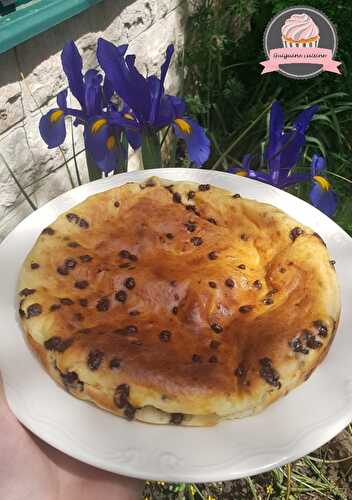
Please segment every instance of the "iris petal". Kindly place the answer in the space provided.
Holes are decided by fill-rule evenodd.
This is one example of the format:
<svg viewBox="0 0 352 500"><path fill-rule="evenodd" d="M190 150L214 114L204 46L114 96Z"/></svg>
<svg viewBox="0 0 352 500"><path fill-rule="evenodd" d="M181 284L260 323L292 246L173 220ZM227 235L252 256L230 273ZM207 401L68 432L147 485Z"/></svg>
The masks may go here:
<svg viewBox="0 0 352 500"><path fill-rule="evenodd" d="M312 158L311 167L311 171L312 177L316 176L320 174L325 170L326 166L326 161L324 157L314 154Z"/></svg>
<svg viewBox="0 0 352 500"><path fill-rule="evenodd" d="M98 60L108 79L109 79L118 95L139 115L147 119L149 115L150 107L150 98L146 81L134 67L134 56L127 56L125 60L119 49L109 42L101 38L98 41L97 56Z"/></svg>
<svg viewBox="0 0 352 500"><path fill-rule="evenodd" d="M64 141L66 137L65 117L63 113L59 116L59 114L55 115L57 119L53 120L53 113L56 113L62 110L54 109L49 111L46 115L42 116L39 123L39 128L41 136L48 146L49 149L57 147L61 145Z"/></svg>
<svg viewBox="0 0 352 500"><path fill-rule="evenodd" d="M64 110L67 108L67 98L68 90L66 89L62 91L57 95L57 101L58 107Z"/></svg>
<svg viewBox="0 0 352 500"><path fill-rule="evenodd" d="M84 98L86 107L86 111L88 115L95 115L100 113L102 109L102 89L101 91L102 76L98 74L97 70L88 70L84 77Z"/></svg>
<svg viewBox="0 0 352 500"><path fill-rule="evenodd" d="M98 132L92 132L92 129L95 130L93 125L98 119L93 119L89 121L89 125L85 126L84 133L85 146L98 166L103 172L108 173L118 168L118 161L121 155L120 146L116 139L116 138L113 128L107 123L98 128Z"/></svg>
<svg viewBox="0 0 352 500"><path fill-rule="evenodd" d="M332 217L336 211L338 200L336 193L331 189L327 191L323 190L318 183L314 183L314 184L310 193L310 198L313 205L324 213L330 217Z"/></svg>
<svg viewBox="0 0 352 500"><path fill-rule="evenodd" d="M136 150L141 146L141 134L139 131L135 131L130 129L126 129L125 131L128 142L133 149Z"/></svg>
<svg viewBox="0 0 352 500"><path fill-rule="evenodd" d="M199 167L208 159L210 152L210 142L203 128L199 126L197 122L187 117L182 118L189 123L191 127L191 134L183 133L177 125L173 125L176 135L181 138L185 140L187 146L188 154L189 158Z"/></svg>
<svg viewBox="0 0 352 500"><path fill-rule="evenodd" d="M304 134L308 128L311 121L315 113L319 110L319 106L318 105L314 105L302 111L297 117L293 124L294 128Z"/></svg>
<svg viewBox="0 0 352 500"><path fill-rule="evenodd" d="M167 48L166 53L166 57L164 62L161 67L160 81L156 76L148 78L149 86L151 90L155 93L154 97L151 97L151 108L149 120L153 124L158 114L161 98L164 93L164 84L166 76L174 50L174 47L171 43ZM151 81L149 80L154 79Z"/></svg>
<svg viewBox="0 0 352 500"><path fill-rule="evenodd" d="M63 68L66 75L69 83L69 87L72 93L76 98L79 102L83 110L85 110L84 93L84 87L82 71L82 59L74 42L69 40L65 45L63 50L61 54L61 59Z"/></svg>

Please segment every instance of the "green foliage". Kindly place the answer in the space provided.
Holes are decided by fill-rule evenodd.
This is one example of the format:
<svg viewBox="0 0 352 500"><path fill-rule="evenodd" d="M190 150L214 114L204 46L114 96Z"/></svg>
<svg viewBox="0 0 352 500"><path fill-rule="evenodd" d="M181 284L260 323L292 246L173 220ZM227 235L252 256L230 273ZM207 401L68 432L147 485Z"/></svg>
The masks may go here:
<svg viewBox="0 0 352 500"><path fill-rule="evenodd" d="M302 168L307 168L314 151L326 157L331 181L340 198L339 208L334 220L352 234L352 215L351 204L352 184L347 181L352 178L352 153L350 141L352 134L352 34L346 19L352 18L352 5L350 1L313 0L308 4L322 10L336 24L339 40L339 49L336 58L342 61L342 76L326 72L311 80L293 80L276 73L261 75L262 68L259 63L265 58L262 45L263 35L267 23L279 10L298 3L293 0L238 1L234 0L203 0L194 14L190 17L184 61L186 69L185 90L187 103L190 110L206 128L213 144L212 154L205 167L226 170L229 165L240 164L245 153L252 153L257 160L257 166L261 166L261 158L267 136L267 110L276 98L283 104L288 125L300 110L315 103L320 105L320 111L314 118L310 127ZM295 194L307 199L308 188L297 186Z"/></svg>

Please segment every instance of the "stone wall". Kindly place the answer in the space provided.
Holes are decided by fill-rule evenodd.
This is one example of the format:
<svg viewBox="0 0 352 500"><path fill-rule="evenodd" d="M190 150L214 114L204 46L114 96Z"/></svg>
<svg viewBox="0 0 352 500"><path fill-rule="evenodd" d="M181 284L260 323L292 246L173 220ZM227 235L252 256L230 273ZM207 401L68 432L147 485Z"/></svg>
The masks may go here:
<svg viewBox="0 0 352 500"><path fill-rule="evenodd" d="M130 45L129 52L137 54L137 65L141 71L150 73L158 72L168 43L175 43L176 53L182 50L184 38L184 24L187 13L187 2L183 0L104 0L103 2L12 49L0 55L0 240L32 210L10 174L10 168L35 204L39 206L77 184L73 159L73 141L79 169L83 180L87 181L84 148L81 128L73 128L74 138L72 142L70 123L67 124L67 138L61 149L47 149L39 134L38 125L41 114L55 105L55 95L68 85L61 67L60 54L65 41L72 39L76 41L84 62L84 71L97 65L95 54L97 37L102 36L116 44L126 43ZM180 83L175 56L166 81L166 87L169 92L177 92Z"/></svg>

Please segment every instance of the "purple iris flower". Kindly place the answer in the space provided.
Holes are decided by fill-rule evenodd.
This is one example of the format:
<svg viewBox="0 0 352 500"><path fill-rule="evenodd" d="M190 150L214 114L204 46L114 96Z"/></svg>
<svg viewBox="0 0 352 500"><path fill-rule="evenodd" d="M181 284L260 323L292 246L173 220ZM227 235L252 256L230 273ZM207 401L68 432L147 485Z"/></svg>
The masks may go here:
<svg viewBox="0 0 352 500"><path fill-rule="evenodd" d="M301 182L313 181L313 187L310 194L312 204L331 217L337 208L337 198L326 178L321 175L325 167L325 159L314 154L310 173L294 173L293 170L301 158L305 142L305 133L314 115L320 107L314 106L306 109L297 116L290 131L284 132L284 115L282 107L278 102L274 102L271 109L269 124L269 140L264 157L267 162L267 172L254 170L249 167L253 156L246 154L241 167L232 167L227 171L243 176L249 177L274 186L283 189Z"/></svg>
<svg viewBox="0 0 352 500"><path fill-rule="evenodd" d="M57 97L57 108L52 109L40 119L39 128L42 137L50 149L56 147L63 143L66 137L65 116L75 116L74 126L82 124L84 128L84 138L86 147L100 169L107 173L118 168L119 163L125 158L126 152L122 148L120 142L121 127L117 125L112 125L108 122L106 109L110 106L109 102L113 91L110 83L106 78L103 84L103 77L95 70L88 70L83 76L82 71L82 59L74 42L70 41L66 43L61 55L62 65L68 80L70 91L80 104L81 109L72 109L67 106L67 89L59 93ZM122 46L117 48L123 55L128 46Z"/></svg>
<svg viewBox="0 0 352 500"><path fill-rule="evenodd" d="M187 116L185 103L179 98L164 94L164 82L174 50L173 44L168 46L164 63L161 65L160 80L157 76L152 75L146 78L141 75L135 66L135 55L125 56L111 43L101 38L98 41L97 58L108 79L112 84L115 91L123 100L125 107L124 112L111 112L109 121L125 128L132 146L139 147L141 135L154 134L166 126L171 124L177 136L185 140L187 146L189 158L199 167L208 159L210 151L210 142L202 128L192 119ZM134 134L133 138L128 135Z"/></svg>
<svg viewBox="0 0 352 500"><path fill-rule="evenodd" d="M313 186L310 193L310 199L313 205L330 217L332 217L336 211L338 199L336 194L333 190L329 181L323 176L326 168L326 162L324 158L317 155L313 155L311 166L311 177L313 182Z"/></svg>

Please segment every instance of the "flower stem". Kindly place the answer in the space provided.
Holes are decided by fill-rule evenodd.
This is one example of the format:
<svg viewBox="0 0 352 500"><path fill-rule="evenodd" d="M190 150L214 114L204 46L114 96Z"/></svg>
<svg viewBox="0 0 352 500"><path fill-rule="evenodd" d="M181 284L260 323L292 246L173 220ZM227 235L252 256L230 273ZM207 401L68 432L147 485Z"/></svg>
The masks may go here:
<svg viewBox="0 0 352 500"><path fill-rule="evenodd" d="M143 165L144 169L161 168L161 160L160 143L158 135L156 132L144 131L142 134L142 144L141 148L142 152L142 157Z"/></svg>

